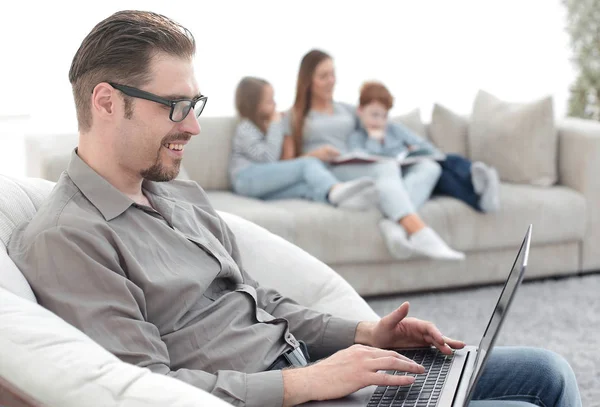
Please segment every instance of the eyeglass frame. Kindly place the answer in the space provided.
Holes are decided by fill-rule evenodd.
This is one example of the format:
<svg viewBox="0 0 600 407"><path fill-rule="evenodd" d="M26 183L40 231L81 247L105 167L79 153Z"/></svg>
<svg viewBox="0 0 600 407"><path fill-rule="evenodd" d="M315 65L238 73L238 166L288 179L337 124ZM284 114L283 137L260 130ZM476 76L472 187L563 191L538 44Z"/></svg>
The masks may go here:
<svg viewBox="0 0 600 407"><path fill-rule="evenodd" d="M111 82L106 82L114 88L131 97L147 100L167 106L171 108L169 116L170 120L177 123L182 122L189 115L190 111L195 110L195 106L200 101L204 102L202 108L197 115L194 113L197 119L201 114L206 106L207 96L201 95L192 99L180 99L170 100L137 88ZM183 119L177 121L173 119L173 113L178 102L190 102L190 107L187 113L181 118Z"/></svg>

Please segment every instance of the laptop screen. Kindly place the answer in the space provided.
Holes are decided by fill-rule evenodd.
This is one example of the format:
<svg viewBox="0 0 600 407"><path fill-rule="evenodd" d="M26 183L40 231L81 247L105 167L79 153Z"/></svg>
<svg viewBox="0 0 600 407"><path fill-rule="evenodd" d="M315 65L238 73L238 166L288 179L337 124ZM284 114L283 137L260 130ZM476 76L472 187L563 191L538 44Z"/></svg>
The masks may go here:
<svg viewBox="0 0 600 407"><path fill-rule="evenodd" d="M479 378L487 361L488 353L493 347L506 314L514 296L516 289L520 285L528 260L529 249L531 236L532 226L530 225L528 230L499 298L494 311L489 321L478 348L473 373L470 380L465 405L469 402L473 394L475 385Z"/></svg>

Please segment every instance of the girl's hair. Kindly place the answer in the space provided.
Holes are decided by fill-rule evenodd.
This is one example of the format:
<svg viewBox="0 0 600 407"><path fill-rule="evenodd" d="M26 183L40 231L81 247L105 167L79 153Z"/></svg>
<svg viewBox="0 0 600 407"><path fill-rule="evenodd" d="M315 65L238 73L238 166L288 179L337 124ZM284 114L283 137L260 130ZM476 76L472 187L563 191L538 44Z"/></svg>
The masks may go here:
<svg viewBox="0 0 600 407"><path fill-rule="evenodd" d="M260 115L258 110L265 87L270 84L266 80L255 77L244 77L239 83L236 90L235 100L236 108L240 117L250 120L252 122L264 132L266 132L266 122Z"/></svg>
<svg viewBox="0 0 600 407"><path fill-rule="evenodd" d="M370 81L363 84L360 91L359 105L362 107L374 102L378 102L385 106L388 111L393 107L394 98L386 87L380 82Z"/></svg>
<svg viewBox="0 0 600 407"><path fill-rule="evenodd" d="M294 141L296 156L299 156L302 152L303 143L302 136L304 126L305 118L311 108L312 86L313 76L318 65L325 60L332 59L330 55L320 50L313 49L304 56L301 61L298 75L295 101L292 110L292 136Z"/></svg>

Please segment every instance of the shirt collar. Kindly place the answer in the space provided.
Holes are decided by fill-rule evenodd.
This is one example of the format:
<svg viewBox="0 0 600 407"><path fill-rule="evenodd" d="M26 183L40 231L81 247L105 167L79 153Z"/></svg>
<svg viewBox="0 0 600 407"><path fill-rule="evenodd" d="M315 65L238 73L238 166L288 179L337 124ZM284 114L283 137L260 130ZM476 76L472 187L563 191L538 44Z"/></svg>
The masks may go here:
<svg viewBox="0 0 600 407"><path fill-rule="evenodd" d="M95 171L79 157L75 148L71 155L70 163L67 169L67 173L76 186L82 193L101 213L107 222L124 213L134 202L134 201L121 192Z"/></svg>

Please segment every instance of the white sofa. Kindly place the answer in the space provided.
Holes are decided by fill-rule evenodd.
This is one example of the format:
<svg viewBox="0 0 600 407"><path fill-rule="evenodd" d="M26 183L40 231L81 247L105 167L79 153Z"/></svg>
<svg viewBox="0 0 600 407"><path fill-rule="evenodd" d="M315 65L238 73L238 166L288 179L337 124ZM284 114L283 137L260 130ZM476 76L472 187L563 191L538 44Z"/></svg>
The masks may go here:
<svg viewBox="0 0 600 407"><path fill-rule="evenodd" d="M31 218L54 184L42 179L15 179L0 175L0 406L12 407L31 406L80 407L194 406L217 407L229 405L207 393L178 380L152 373L148 370L124 363L106 351L81 332L35 302L35 296L24 277L7 255L6 244L15 226ZM304 305L340 316L364 320L377 320L377 316L351 286L324 264L283 239L235 215L220 213L236 235L247 270L261 283L275 288ZM285 260L285 268L280 267Z"/></svg>
<svg viewBox="0 0 600 407"><path fill-rule="evenodd" d="M424 259L413 259L401 262L394 259L388 254L377 227L379 213L375 210L364 213L347 212L319 203L296 200L266 202L239 196L231 193L227 170L233 133L237 119L230 117L217 118L201 117L202 132L186 148L184 166L190 177L206 189L213 205L216 209L236 214L261 226L295 244L327 264L342 276L362 295L415 291L499 282L503 281L528 224L536 225L528 278L568 274L600 269L600 195L600 123L570 118L557 122L559 184L546 188L527 185L501 184L501 209L498 213L482 215L461 202L450 198L436 198L427 203L419 213L453 247L468 254L465 262L443 262ZM55 180L66 167L70 152L77 142L76 134L51 137L42 135L28 138L28 175Z"/></svg>

